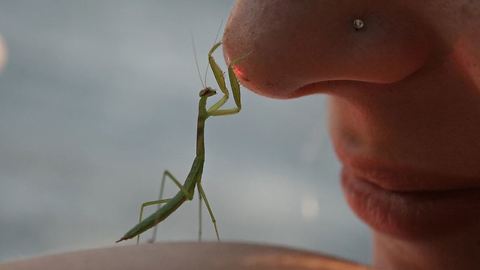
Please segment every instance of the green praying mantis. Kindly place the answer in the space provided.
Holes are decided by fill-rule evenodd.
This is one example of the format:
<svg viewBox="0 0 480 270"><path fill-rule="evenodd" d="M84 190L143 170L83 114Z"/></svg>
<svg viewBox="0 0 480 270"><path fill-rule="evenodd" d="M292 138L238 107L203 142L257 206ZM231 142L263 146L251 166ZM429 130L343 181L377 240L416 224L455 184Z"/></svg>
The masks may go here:
<svg viewBox="0 0 480 270"><path fill-rule="evenodd" d="M201 210L201 203L203 199L207 208L216 233L217 240L220 240L219 234L215 218L202 185L202 175L204 166L205 158L204 129L206 120L212 116L222 116L236 114L241 110L240 85L234 71L233 67L240 61L245 58L248 54L232 61L228 66L228 75L233 96L236 107L225 109L223 107L229 98L229 94L225 79L223 72L212 56L216 49L220 47L222 43L218 42L209 50L208 57L209 66L213 73L216 81L224 96L207 109L207 99L216 94L215 90L206 86L199 93L199 98L196 143L196 155L190 170L183 185L167 170L164 171L160 190L160 196L159 200L145 202L141 206L139 223L127 232L118 242L137 237L137 244L139 241L139 235L155 226L166 218L174 212L185 202L193 199L195 188L197 188L199 195L199 207ZM167 199L163 199L163 190L166 179L170 179L179 189L176 195ZM158 209L153 214L142 220L144 208L153 205L159 205ZM200 215L199 240L201 237L201 215ZM153 240L155 239L156 229L154 232Z"/></svg>

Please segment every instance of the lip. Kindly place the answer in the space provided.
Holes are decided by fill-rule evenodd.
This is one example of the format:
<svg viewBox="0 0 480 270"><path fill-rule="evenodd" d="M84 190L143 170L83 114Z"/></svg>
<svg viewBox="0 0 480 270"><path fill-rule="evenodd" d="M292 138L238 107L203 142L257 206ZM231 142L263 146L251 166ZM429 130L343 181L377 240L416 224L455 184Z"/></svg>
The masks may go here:
<svg viewBox="0 0 480 270"><path fill-rule="evenodd" d="M427 190L423 188L418 190L409 189L400 191L388 190L376 184L382 181L399 182L399 178L404 181L409 178L405 176L410 174L391 176L390 180L382 179L365 178L354 169L343 166L341 180L344 193L349 204L355 213L375 230L402 238L427 238L434 235L452 233L479 222L480 208L480 188L440 189ZM412 183L418 183L418 181L406 181Z"/></svg>
<svg viewBox="0 0 480 270"><path fill-rule="evenodd" d="M337 140L335 144L335 150L343 165L341 178L342 186L347 201L354 212L358 216L376 231L402 238L418 239L450 234L471 226L478 226L480 213L480 179L431 172L384 160L363 156L349 152Z"/></svg>
<svg viewBox="0 0 480 270"><path fill-rule="evenodd" d="M424 169L416 168L383 159L370 157L349 151L337 140L334 144L336 153L343 165L341 176L342 187L347 201L354 212L376 231L401 238L422 239L440 235L446 235L460 231L473 226L478 226L480 222L480 179L475 177L454 175L446 173L435 173Z"/></svg>
<svg viewBox="0 0 480 270"><path fill-rule="evenodd" d="M339 142L334 143L336 152L343 165L351 171L358 178L360 178L388 191L398 192L443 191L467 189L480 189L480 177L476 177L460 175L455 175L451 173L441 172L434 172L430 170L416 168L395 162L391 162L377 158L355 155L343 148Z"/></svg>

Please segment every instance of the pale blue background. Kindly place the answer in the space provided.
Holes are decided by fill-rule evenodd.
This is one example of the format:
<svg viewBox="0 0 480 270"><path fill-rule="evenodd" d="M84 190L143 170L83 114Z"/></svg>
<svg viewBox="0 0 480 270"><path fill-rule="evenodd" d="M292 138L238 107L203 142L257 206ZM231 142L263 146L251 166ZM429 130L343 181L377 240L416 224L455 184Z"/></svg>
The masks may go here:
<svg viewBox="0 0 480 270"><path fill-rule="evenodd" d="M136 222L140 202L155 199L162 171L167 167L180 178L186 177L194 153L197 95L201 85L194 67L190 33L195 36L202 71L206 65L206 52L211 45L221 21L226 19L233 1L217 0L166 1L96 0L17 0L0 2L0 32L7 40L10 60L4 73L0 75L0 261L93 247L109 246ZM237 116L209 119L206 133L207 159L204 175L204 186L218 220L223 240L264 242L323 252L361 262L370 262L370 231L353 215L344 201L338 181L339 168L326 132L325 96L315 96L285 101L268 99L243 90L244 110ZM161 226L159 240L196 240L196 202L183 207ZM205 213L205 237L214 241L214 233ZM220 52L216 58L223 63ZM170 185L170 193L177 191Z"/></svg>

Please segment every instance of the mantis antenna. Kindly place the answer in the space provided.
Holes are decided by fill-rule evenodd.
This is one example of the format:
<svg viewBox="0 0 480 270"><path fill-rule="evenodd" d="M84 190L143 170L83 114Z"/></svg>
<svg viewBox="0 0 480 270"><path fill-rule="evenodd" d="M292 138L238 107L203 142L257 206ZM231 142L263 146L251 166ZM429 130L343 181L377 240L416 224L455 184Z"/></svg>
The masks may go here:
<svg viewBox="0 0 480 270"><path fill-rule="evenodd" d="M205 87L206 89L206 78L204 82L202 79L202 76L200 70L198 61L196 49L194 37L192 31L191 34L191 38L192 46L196 68L199 78L204 89Z"/></svg>

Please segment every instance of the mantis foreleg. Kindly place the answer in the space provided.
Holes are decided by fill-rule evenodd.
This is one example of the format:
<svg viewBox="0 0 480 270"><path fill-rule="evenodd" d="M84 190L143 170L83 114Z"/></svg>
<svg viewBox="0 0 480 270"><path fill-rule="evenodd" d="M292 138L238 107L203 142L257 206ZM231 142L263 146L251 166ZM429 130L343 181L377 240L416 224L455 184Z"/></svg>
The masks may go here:
<svg viewBox="0 0 480 270"><path fill-rule="evenodd" d="M212 55L217 48L221 45L221 42L220 42L216 44L209 50L208 57L209 65L212 71L216 81L220 89L224 95L222 98L209 108L209 112L215 111L225 104L229 97L229 93L226 84L223 72L218 65Z"/></svg>
<svg viewBox="0 0 480 270"><path fill-rule="evenodd" d="M213 46L209 53L209 60L210 66L219 87L224 94L224 96L218 101L208 109L208 114L212 116L230 115L237 113L241 110L240 85L233 69L236 64L241 61L251 53L249 53L234 60L229 64L228 68L228 72L230 84L236 107L228 109L220 109L225 104L229 97L228 88L227 90L224 74L216 62L212 55L215 50L222 44L218 43L214 46Z"/></svg>

